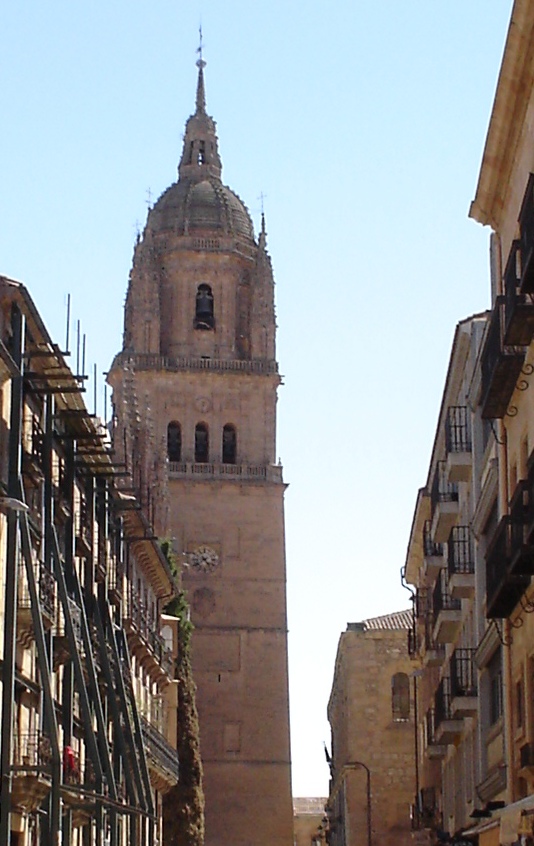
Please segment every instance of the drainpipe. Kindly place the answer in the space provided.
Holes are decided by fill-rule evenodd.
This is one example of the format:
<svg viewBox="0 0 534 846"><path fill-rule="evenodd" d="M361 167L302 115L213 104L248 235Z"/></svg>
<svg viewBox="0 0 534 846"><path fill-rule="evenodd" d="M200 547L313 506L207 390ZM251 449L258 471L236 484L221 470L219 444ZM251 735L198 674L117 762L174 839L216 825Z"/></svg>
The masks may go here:
<svg viewBox="0 0 534 846"><path fill-rule="evenodd" d="M512 705L512 663L511 658L512 628L509 619L504 619L503 624L503 689L502 693L503 699L504 752L507 778L506 782L506 800L508 804L514 802L513 765ZM499 512L501 516L508 513L509 492L508 485L508 458L507 431L502 420L498 420L498 455L499 477Z"/></svg>

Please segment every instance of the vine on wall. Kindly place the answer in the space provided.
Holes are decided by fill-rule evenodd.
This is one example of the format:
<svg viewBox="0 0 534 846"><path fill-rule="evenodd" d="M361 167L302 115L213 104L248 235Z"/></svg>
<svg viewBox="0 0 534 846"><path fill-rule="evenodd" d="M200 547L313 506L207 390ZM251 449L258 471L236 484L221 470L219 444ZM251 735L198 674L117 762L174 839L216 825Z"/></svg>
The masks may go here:
<svg viewBox="0 0 534 846"><path fill-rule="evenodd" d="M204 806L203 775L200 748L199 725L196 704L196 687L193 677L191 662L191 637L193 626L189 618L189 607L184 591L181 590L165 609L165 613L178 618L178 654L175 671L175 677L178 681L178 694L177 719L178 731L177 746L179 758L180 772L179 782L163 797L163 832L164 846L204 846ZM174 574L178 575L178 566L169 541L165 540L161 542L161 548Z"/></svg>

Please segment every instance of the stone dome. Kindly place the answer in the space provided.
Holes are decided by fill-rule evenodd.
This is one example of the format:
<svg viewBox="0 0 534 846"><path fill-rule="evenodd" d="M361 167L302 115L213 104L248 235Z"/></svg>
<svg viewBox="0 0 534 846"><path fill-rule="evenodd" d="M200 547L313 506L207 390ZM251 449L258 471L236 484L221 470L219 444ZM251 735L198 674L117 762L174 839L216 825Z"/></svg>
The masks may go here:
<svg viewBox="0 0 534 846"><path fill-rule="evenodd" d="M170 230L178 234L210 233L216 236L227 235L239 237L254 241L253 225L248 211L242 200L216 177L208 177L199 181L188 179L180 179L166 190L149 213L147 227L153 231Z"/></svg>
<svg viewBox="0 0 534 846"><path fill-rule="evenodd" d="M182 154L178 169L179 179L164 192L148 215L147 228L153 232L168 230L180 235L232 236L254 242L253 225L247 208L237 195L221 182L222 163L219 156L215 122L206 111L203 69L205 64L201 59L196 63L199 69L195 112L186 123Z"/></svg>

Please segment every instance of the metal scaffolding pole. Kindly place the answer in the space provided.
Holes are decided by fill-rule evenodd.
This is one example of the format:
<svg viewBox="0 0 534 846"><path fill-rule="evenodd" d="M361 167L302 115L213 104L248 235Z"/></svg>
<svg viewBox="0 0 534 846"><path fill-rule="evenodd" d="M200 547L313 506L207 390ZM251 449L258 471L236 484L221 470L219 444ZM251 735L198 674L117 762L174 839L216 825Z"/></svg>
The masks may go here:
<svg viewBox="0 0 534 846"><path fill-rule="evenodd" d="M19 513L11 507L7 514L7 550L5 570L4 640L2 682L2 712L0 766L0 843L7 844L10 839L13 727L16 632L18 550L18 529ZM18 497L18 483L21 461L22 402L23 380L23 357L25 341L25 320L19 309L13 304L12 311L12 356L19 372L12 377L9 449L8 495L15 502Z"/></svg>

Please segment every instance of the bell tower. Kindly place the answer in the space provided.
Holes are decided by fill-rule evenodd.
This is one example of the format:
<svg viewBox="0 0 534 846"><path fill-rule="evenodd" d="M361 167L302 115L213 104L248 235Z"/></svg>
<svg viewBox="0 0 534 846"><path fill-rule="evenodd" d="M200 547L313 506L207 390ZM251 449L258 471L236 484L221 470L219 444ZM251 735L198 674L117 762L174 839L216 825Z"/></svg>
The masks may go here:
<svg viewBox="0 0 534 846"><path fill-rule="evenodd" d="M222 183L215 121L206 112L203 59L199 60L195 113L187 121L177 181L164 192L148 214L145 230L136 244L126 300L123 351L116 356L110 374L120 443L127 454L135 453L136 481L152 503L156 533L171 537L184 562L183 582L189 598L193 624L193 666L197 687L206 805L206 846L290 846L293 840L289 739L285 552L284 533L284 485L281 466L276 463L276 401L280 379L275 354L274 282L263 217L257 240L248 211L239 197Z"/></svg>

